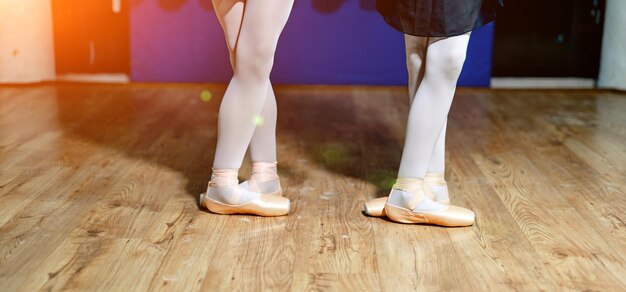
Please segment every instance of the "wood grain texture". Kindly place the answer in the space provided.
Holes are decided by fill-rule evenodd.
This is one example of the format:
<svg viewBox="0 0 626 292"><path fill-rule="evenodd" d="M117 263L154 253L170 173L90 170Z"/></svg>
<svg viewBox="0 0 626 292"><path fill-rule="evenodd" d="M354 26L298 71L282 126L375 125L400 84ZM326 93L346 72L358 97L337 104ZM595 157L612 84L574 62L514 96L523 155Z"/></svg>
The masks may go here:
<svg viewBox="0 0 626 292"><path fill-rule="evenodd" d="M425 291L438 290L483 291L551 290L626 291L626 109L626 94L609 91L508 90L459 89L449 117L446 175L453 203L476 210L477 222L470 228L446 228L396 224L382 218L371 218L361 214L364 201L386 195L395 177L402 149L408 103L404 87L317 86L277 86L279 112L278 141L280 175L285 194L294 202L290 216L274 218L214 215L198 208L197 195L205 190L214 152L218 106L225 89L223 85L136 84L132 85L52 84L35 86L0 86L0 291L70 290L129 291L259 291ZM211 90L213 98L206 102L199 99L202 90ZM246 160L239 176L245 180L251 168Z"/></svg>

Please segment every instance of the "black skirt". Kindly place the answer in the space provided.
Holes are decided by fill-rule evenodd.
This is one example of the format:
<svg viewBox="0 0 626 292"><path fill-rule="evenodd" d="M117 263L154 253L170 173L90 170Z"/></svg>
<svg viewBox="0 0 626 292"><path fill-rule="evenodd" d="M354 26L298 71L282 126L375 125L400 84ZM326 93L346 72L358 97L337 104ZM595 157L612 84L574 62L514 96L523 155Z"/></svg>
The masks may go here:
<svg viewBox="0 0 626 292"><path fill-rule="evenodd" d="M398 31L411 35L429 37L446 37L464 34L477 28L495 19L496 11L502 4L502 0L377 0L376 7L378 11L383 17L388 24Z"/></svg>

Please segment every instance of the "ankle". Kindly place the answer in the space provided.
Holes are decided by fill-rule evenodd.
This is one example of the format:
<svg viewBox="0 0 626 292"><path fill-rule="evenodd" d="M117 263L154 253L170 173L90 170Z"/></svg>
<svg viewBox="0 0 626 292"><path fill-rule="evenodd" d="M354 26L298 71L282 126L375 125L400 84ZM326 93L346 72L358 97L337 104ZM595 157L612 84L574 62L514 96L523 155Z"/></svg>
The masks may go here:
<svg viewBox="0 0 626 292"><path fill-rule="evenodd" d="M444 186L447 184L445 178L444 173L442 172L427 172L424 178L424 183L425 185L434 186Z"/></svg>
<svg viewBox="0 0 626 292"><path fill-rule="evenodd" d="M252 165L251 175L251 179L258 182L263 182L275 180L278 180L279 178L277 171L277 162L253 162Z"/></svg>
<svg viewBox="0 0 626 292"><path fill-rule="evenodd" d="M238 185L238 169L225 169L213 168L211 178L209 182L209 188L213 187L216 188L230 188L234 187Z"/></svg>
<svg viewBox="0 0 626 292"><path fill-rule="evenodd" d="M249 180L240 185L245 189L264 194L282 194L279 177L277 173L277 162L253 162L252 167L251 175Z"/></svg>
<svg viewBox="0 0 626 292"><path fill-rule="evenodd" d="M412 209L421 201L425 198L423 188L423 180L416 178L398 177L394 185L390 194L390 203L398 205L408 209Z"/></svg>
<svg viewBox="0 0 626 292"><path fill-rule="evenodd" d="M427 196L433 200L437 202L445 202L443 203L449 202L449 193L446 180L445 181L444 173L427 173L424 180L425 190Z"/></svg>
<svg viewBox="0 0 626 292"><path fill-rule="evenodd" d="M414 178L404 177L398 176L392 188L396 190L400 190L405 191L411 193L420 193L423 187L424 180L419 178Z"/></svg>
<svg viewBox="0 0 626 292"><path fill-rule="evenodd" d="M246 189L241 188L238 183L238 169L216 169L214 168L207 192L205 197L227 204L234 205L238 205L249 202L259 197L261 193Z"/></svg>

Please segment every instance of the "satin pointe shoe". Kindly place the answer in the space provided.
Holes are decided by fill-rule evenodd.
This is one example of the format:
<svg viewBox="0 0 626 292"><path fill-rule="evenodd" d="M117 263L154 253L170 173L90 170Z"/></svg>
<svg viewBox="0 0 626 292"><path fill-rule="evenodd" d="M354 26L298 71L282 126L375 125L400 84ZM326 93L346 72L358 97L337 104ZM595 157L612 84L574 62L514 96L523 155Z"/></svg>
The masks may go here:
<svg viewBox="0 0 626 292"><path fill-rule="evenodd" d="M288 214L290 210L290 202L288 198L273 194L263 194L243 189L239 186L237 177L238 173L238 169L214 169L211 180L208 186L207 192L200 195L200 205L208 209L210 212L220 214L246 214L262 216L283 216Z"/></svg>
<svg viewBox="0 0 626 292"><path fill-rule="evenodd" d="M252 166L250 179L239 184L241 188L255 192L270 195L282 196L282 189L280 183L280 179L277 173L277 162L253 162Z"/></svg>
<svg viewBox="0 0 626 292"><path fill-rule="evenodd" d="M425 187L424 190L425 195L435 202L446 205L450 205L449 195L448 193L447 184L444 177L444 173L432 173L428 172L425 177L423 183ZM386 216L384 209L385 204L389 198L385 196L369 200L364 204L365 212L368 216L377 217L381 217Z"/></svg>
<svg viewBox="0 0 626 292"><path fill-rule="evenodd" d="M399 177L393 188L389 198L385 205L384 210L388 218L395 222L409 224L430 224L447 227L453 227L472 226L475 220L475 214L471 210L456 206L439 204L434 202L425 196L423 189L423 181L419 179ZM394 191L398 191L398 193L409 195L409 199L398 200L394 197Z"/></svg>

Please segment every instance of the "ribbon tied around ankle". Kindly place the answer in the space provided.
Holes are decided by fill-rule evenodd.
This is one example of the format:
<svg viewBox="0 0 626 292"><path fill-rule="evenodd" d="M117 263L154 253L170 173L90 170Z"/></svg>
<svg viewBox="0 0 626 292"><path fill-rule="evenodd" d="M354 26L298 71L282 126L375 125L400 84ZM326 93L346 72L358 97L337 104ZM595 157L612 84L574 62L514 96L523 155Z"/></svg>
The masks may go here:
<svg viewBox="0 0 626 292"><path fill-rule="evenodd" d="M237 186L239 182L238 179L238 169L215 169L215 167L212 171L212 176L209 182L209 186L218 188L229 187Z"/></svg>
<svg viewBox="0 0 626 292"><path fill-rule="evenodd" d="M412 209L420 203L424 198L423 184L423 180L416 178L398 177L395 184L394 183L393 189L400 190L407 192L413 195L410 200L405 203Z"/></svg>

